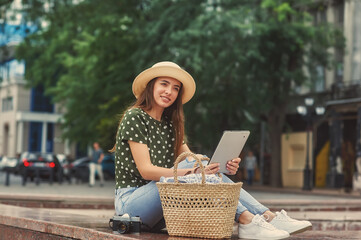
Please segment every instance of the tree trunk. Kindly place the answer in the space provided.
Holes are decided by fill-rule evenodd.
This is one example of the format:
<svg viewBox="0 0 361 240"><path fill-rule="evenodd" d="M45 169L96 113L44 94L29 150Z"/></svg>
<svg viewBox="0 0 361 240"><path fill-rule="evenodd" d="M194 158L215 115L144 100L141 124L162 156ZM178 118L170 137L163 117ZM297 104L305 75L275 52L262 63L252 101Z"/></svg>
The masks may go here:
<svg viewBox="0 0 361 240"><path fill-rule="evenodd" d="M286 104L282 104L272 108L268 115L268 128L270 140L271 153L270 174L270 183L272 187L281 187L282 185L281 157L281 141L282 129L284 125L285 120Z"/></svg>

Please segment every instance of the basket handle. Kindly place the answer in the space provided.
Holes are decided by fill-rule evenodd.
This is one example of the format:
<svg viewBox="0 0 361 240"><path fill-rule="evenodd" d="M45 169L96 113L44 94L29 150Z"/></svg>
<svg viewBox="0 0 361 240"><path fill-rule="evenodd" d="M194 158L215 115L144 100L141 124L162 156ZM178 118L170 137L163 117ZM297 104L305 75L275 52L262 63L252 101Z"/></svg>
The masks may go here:
<svg viewBox="0 0 361 240"><path fill-rule="evenodd" d="M202 178L202 184L205 184L205 171L202 163L201 160L209 160L209 158L205 157L199 158L196 154L189 152L184 152L180 154L175 161L174 166L173 172L174 174L174 181L175 183L179 183L177 174L177 170L179 162L180 162L189 156L194 158L199 166L201 170Z"/></svg>

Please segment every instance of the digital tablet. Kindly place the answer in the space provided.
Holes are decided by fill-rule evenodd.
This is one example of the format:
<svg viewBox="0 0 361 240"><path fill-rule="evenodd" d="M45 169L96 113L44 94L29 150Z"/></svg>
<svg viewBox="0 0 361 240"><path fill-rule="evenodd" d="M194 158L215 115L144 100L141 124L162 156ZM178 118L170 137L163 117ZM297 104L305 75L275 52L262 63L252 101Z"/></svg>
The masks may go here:
<svg viewBox="0 0 361 240"><path fill-rule="evenodd" d="M224 131L224 132L212 157L210 161L209 160L209 164L214 163L220 163L220 168L219 172L222 173L228 173L228 171L226 167L228 161L229 161L235 158L239 157L240 154L249 136L250 132L248 131Z"/></svg>

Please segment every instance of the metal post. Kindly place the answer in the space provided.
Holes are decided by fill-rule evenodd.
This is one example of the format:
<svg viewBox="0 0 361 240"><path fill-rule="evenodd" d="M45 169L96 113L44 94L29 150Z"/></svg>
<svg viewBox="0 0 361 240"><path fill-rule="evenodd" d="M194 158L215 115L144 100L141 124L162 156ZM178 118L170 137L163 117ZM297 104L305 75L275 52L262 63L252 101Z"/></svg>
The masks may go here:
<svg viewBox="0 0 361 240"><path fill-rule="evenodd" d="M355 147L356 145L356 152L359 156L361 152L361 107L358 108L357 117L357 127L356 136L357 134L356 142Z"/></svg>
<svg viewBox="0 0 361 240"><path fill-rule="evenodd" d="M27 177L27 168L26 167L21 171L23 171L22 174L22 185L25 186L26 185Z"/></svg>
<svg viewBox="0 0 361 240"><path fill-rule="evenodd" d="M308 111L307 114L307 133L306 152L306 163L304 171L304 181L303 190L311 190L312 188L310 179L311 177L311 172L310 165L309 160L310 162L309 155L309 134L311 126L311 111Z"/></svg>
<svg viewBox="0 0 361 240"><path fill-rule="evenodd" d="M10 184L10 170L7 168L5 169L6 173L6 177L5 186L9 186Z"/></svg>
<svg viewBox="0 0 361 240"><path fill-rule="evenodd" d="M49 181L50 185L52 185L54 180L54 169L52 168L49 169L50 173L50 177Z"/></svg>
<svg viewBox="0 0 361 240"><path fill-rule="evenodd" d="M264 183L264 156L265 134L265 123L263 120L261 123L261 135L260 152L260 184L263 185Z"/></svg>
<svg viewBox="0 0 361 240"><path fill-rule="evenodd" d="M39 168L35 168L36 175L36 179L35 182L36 180L36 185L39 185L40 183L40 172Z"/></svg>

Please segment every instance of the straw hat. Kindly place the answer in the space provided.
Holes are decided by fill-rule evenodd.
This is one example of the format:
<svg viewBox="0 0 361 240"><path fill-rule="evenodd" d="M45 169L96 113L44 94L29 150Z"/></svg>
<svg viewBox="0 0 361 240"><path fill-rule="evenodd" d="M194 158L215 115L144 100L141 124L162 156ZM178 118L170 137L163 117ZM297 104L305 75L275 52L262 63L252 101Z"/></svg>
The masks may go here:
<svg viewBox="0 0 361 240"><path fill-rule="evenodd" d="M145 89L148 82L157 77L171 77L176 79L182 83L183 92L182 101L183 104L189 101L193 96L195 92L196 87L195 82L193 78L189 73L182 69L176 64L172 62L165 61L154 64L152 67L145 70L138 75L133 82L132 91L137 99Z"/></svg>

